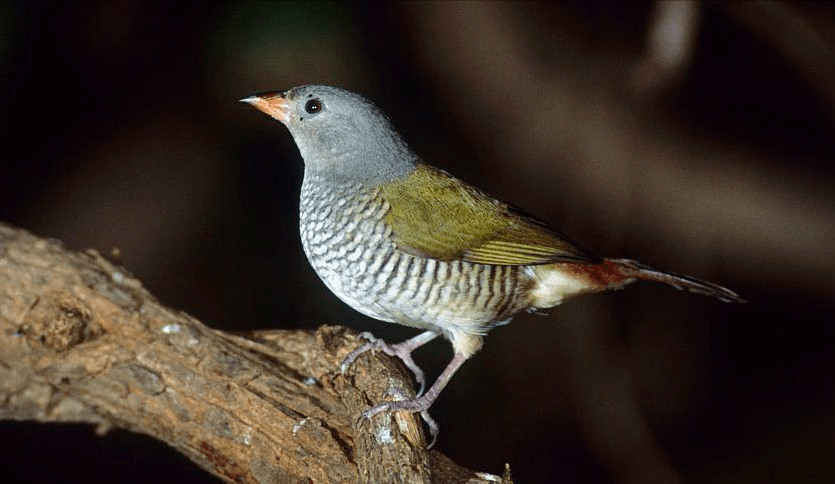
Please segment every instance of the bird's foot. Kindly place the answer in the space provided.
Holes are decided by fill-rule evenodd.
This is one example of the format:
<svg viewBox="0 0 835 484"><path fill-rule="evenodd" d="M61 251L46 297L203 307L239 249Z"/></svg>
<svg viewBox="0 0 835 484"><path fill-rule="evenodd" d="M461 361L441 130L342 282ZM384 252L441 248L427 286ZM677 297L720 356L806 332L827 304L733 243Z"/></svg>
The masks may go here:
<svg viewBox="0 0 835 484"><path fill-rule="evenodd" d="M358 356L367 351L372 350L379 350L384 352L385 354L399 358L412 373L419 388L417 395L422 395L425 387L425 376L423 371L413 360L411 353L415 348L413 345L408 344L411 340L396 344L390 345L384 341L375 337L370 332L363 332L358 336L367 342L357 348L344 358L340 365L341 372L344 373L351 364L355 361Z"/></svg>
<svg viewBox="0 0 835 484"><path fill-rule="evenodd" d="M435 399L426 398L428 395L422 397L410 398L400 390L394 389L389 389L386 393L387 396L393 396L401 399L400 400L383 402L362 412L357 422L368 419L379 413L387 411L398 411L402 410L414 413L419 413L428 426L432 440L426 449L431 449L436 442L439 431L439 427L437 423L429 414L428 410Z"/></svg>

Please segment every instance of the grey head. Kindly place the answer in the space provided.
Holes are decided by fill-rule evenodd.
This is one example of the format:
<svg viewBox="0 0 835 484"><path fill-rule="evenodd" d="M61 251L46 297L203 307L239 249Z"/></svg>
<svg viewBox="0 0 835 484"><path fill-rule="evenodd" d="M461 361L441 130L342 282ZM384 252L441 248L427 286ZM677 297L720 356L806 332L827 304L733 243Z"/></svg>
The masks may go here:
<svg viewBox="0 0 835 484"><path fill-rule="evenodd" d="M386 117L373 103L354 93L337 87L318 85L304 85L284 91L255 94L242 100L283 123L291 133L305 163L305 171L334 182L357 183L376 185L406 176L414 170L418 159Z"/></svg>

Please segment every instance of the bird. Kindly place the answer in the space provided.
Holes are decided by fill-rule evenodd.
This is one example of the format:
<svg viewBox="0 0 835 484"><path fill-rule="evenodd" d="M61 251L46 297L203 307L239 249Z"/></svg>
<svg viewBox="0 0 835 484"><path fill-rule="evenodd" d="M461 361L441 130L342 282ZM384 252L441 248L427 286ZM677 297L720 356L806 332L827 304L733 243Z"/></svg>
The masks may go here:
<svg viewBox="0 0 835 484"><path fill-rule="evenodd" d="M388 344L364 332L365 343L349 354L340 365L343 372L361 354L374 348L401 359L412 372L420 388L414 397L401 396L363 411L360 420L387 411L403 410L422 415L435 441L439 427L427 412L461 365L482 348L484 337L492 328L509 323L514 314L553 307L579 295L623 288L638 280L652 281L710 296L726 302L745 302L735 291L693 277L660 270L633 260L597 257L555 229L514 206L497 199L421 159L377 106L359 94L337 87L321 85L304 85L285 90L256 93L240 100L279 121L289 130L304 162L304 171L299 204L299 228L303 249L313 269L331 292L358 312L375 319L424 330L416 336L396 344ZM425 376L410 354L439 335L451 343L454 357L424 394Z"/></svg>

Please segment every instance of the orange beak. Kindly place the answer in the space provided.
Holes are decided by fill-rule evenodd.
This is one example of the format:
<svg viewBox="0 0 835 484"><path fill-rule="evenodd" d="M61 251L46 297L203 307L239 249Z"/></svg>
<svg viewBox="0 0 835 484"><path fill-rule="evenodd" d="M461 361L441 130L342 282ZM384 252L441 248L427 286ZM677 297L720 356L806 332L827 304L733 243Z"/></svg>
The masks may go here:
<svg viewBox="0 0 835 484"><path fill-rule="evenodd" d="M257 93L242 99L240 101L251 105L266 114L287 125L290 119L290 105L284 96L286 91L269 92Z"/></svg>

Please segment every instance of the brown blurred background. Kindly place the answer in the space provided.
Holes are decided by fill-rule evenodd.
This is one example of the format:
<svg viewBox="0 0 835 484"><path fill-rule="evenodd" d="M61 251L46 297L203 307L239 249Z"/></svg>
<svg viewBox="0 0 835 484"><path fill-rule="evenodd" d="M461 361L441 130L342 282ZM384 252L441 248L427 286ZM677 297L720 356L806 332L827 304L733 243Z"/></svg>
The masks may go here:
<svg viewBox="0 0 835 484"><path fill-rule="evenodd" d="M437 448L461 464L497 474L508 461L518 482L613 483L638 482L753 483L835 482L835 322L835 189L835 7L831 4L766 2L657 4L640 2L498 3L274 3L34 2L0 4L0 220L64 241L72 249L120 250L122 263L165 303L188 312L215 327L234 330L343 324L397 341L415 333L360 317L330 294L307 265L298 240L297 198L304 166L288 133L277 123L236 101L251 92L314 83L341 85L374 99L424 158L559 227L597 254L632 258L727 285L750 299L747 305L733 305L650 285L570 302L544 316L523 316L490 334L483 351L460 371L431 412L442 426ZM0 426L0 481L7 483L133 482L206 482L213 479L159 442L118 429L100 438L87 426L49 426L3 422ZM448 344L434 343L416 355L433 378L451 357Z"/></svg>

